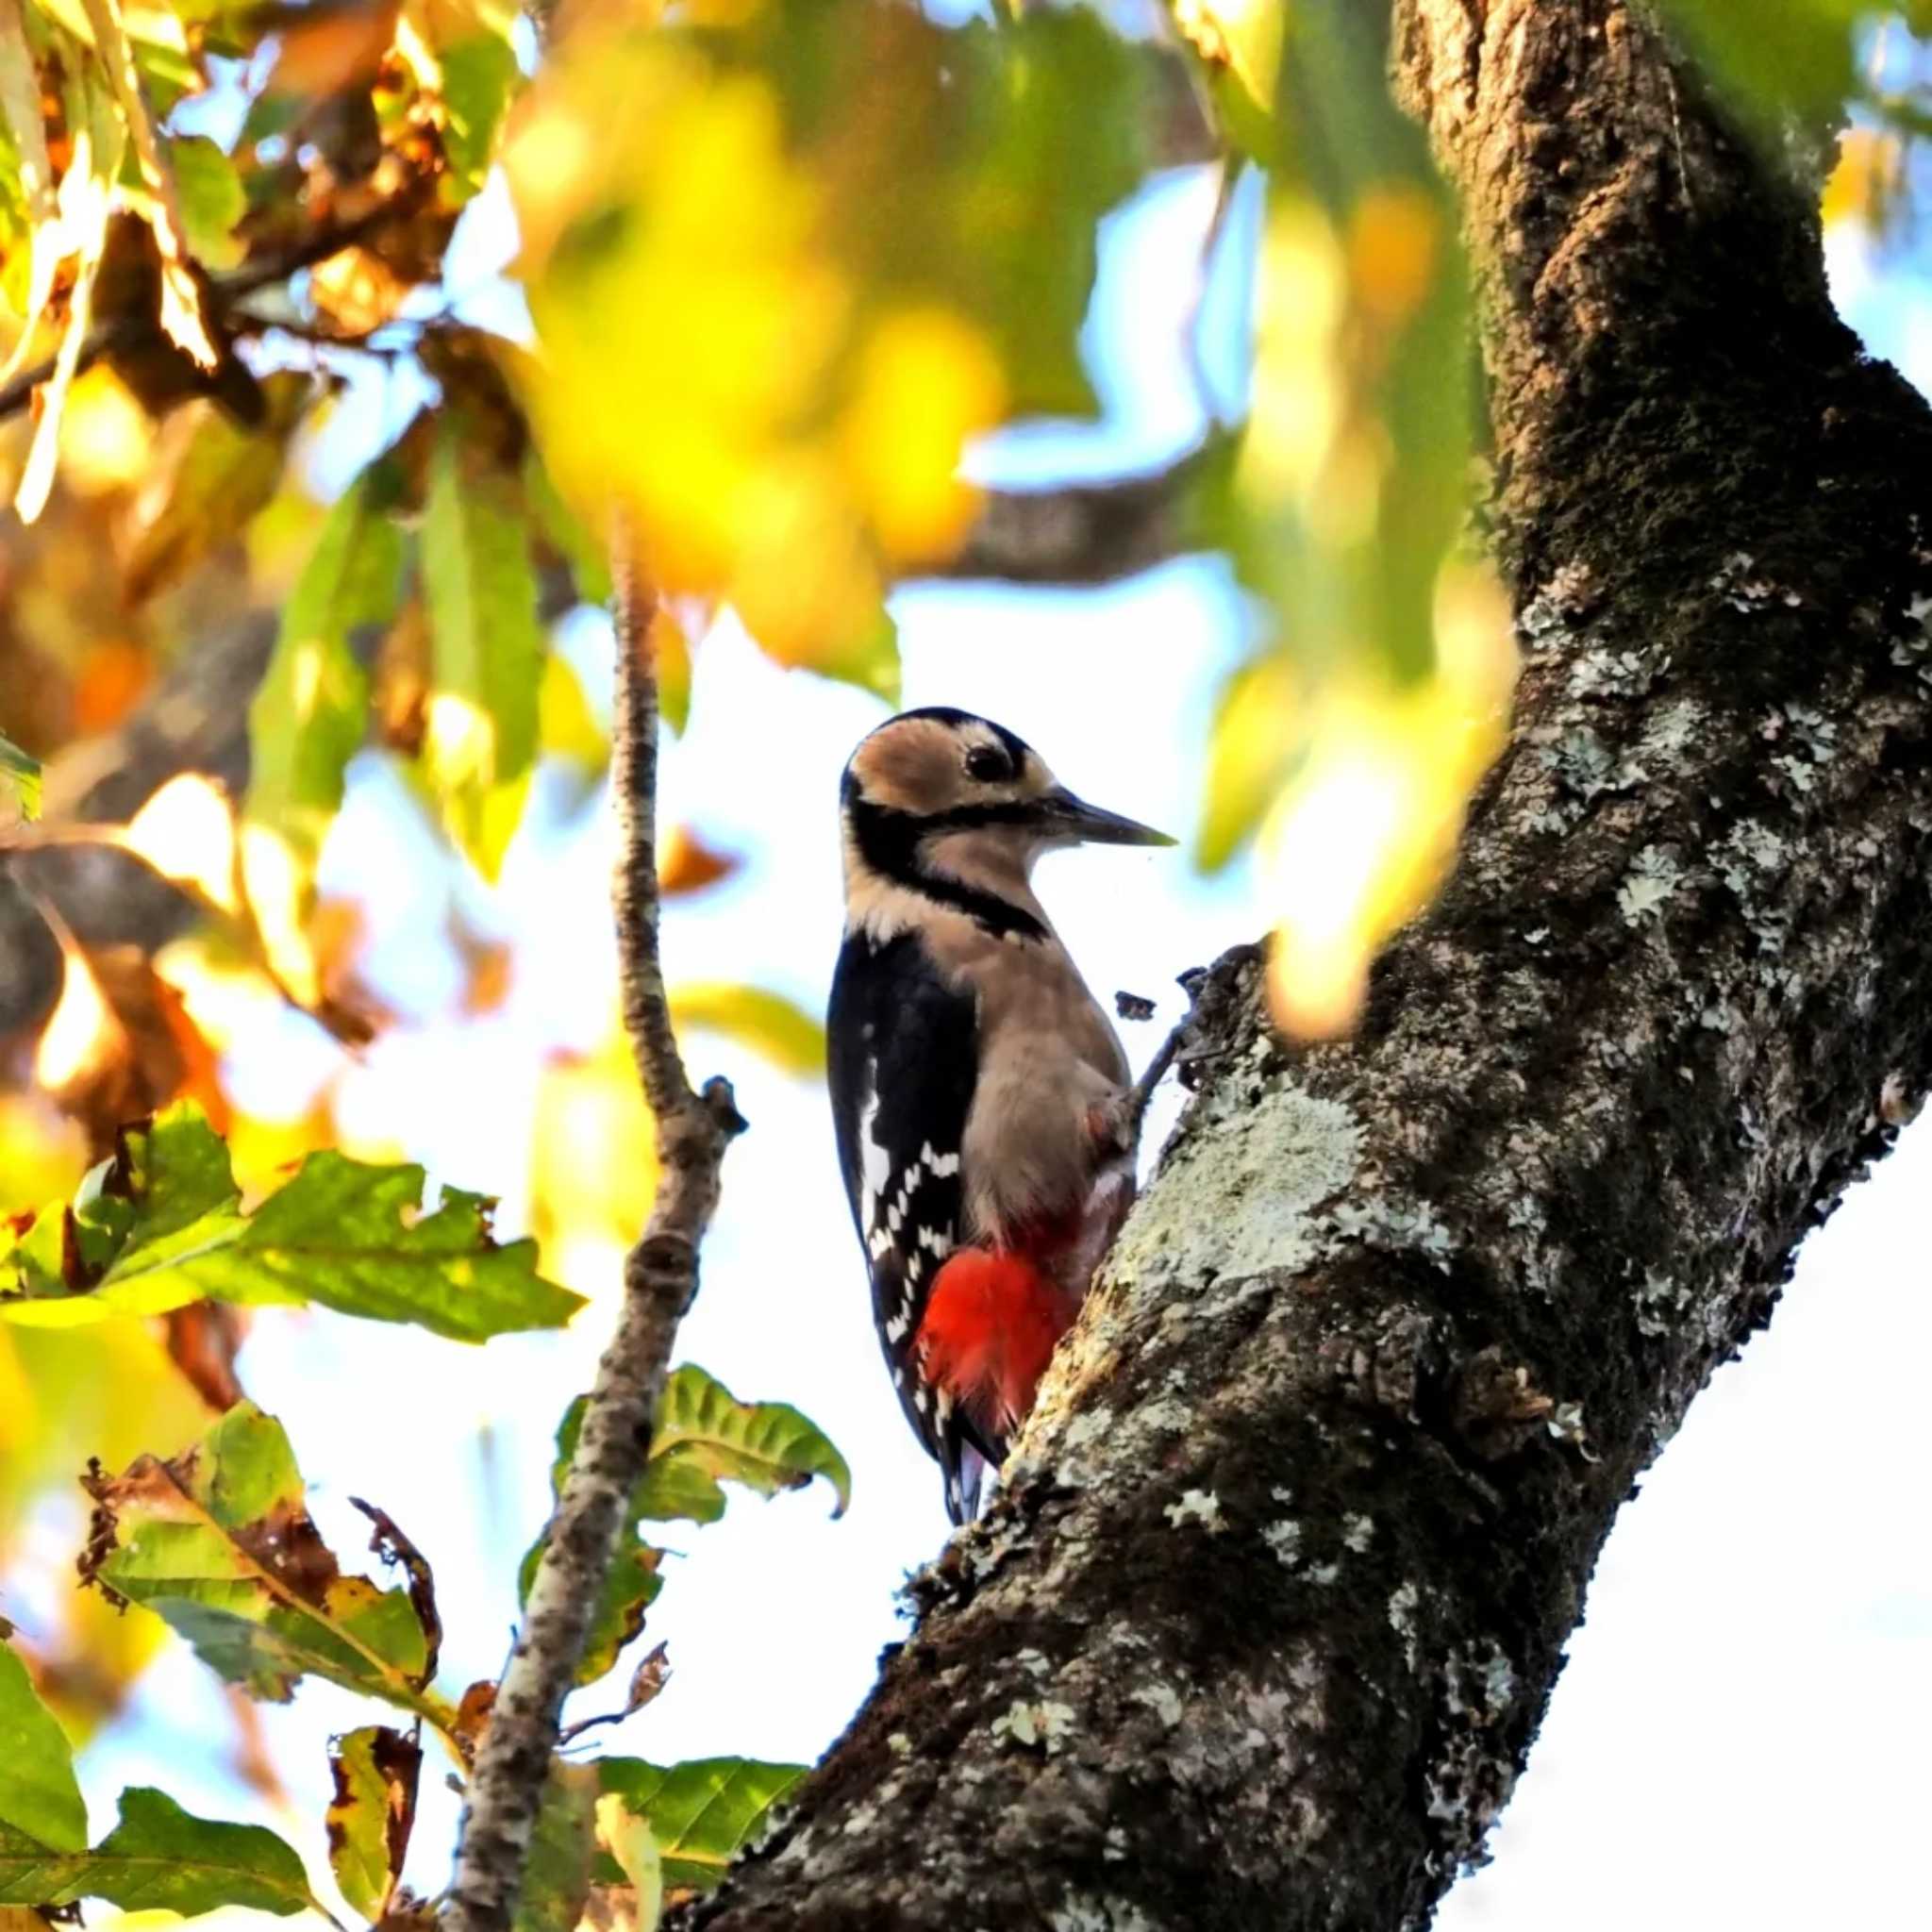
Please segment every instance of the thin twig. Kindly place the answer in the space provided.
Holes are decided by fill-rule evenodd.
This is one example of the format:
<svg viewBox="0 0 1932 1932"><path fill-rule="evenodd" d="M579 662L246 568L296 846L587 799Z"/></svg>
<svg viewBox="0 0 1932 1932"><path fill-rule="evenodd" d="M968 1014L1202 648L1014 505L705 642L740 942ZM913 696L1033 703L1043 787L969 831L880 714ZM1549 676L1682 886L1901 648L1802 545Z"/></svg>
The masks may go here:
<svg viewBox="0 0 1932 1932"><path fill-rule="evenodd" d="M648 634L654 600L638 574L628 535L620 525L613 546L617 650L612 778L621 833L615 890L623 1008L657 1130L658 1178L650 1221L625 1260L624 1309L586 1407L579 1443L544 1538L542 1556L471 1778L457 1872L442 1921L447 1932L507 1932L557 1744L561 1705L573 1683L630 1496L643 1470L678 1321L696 1291L699 1246L717 1202L724 1148L743 1126L727 1082L715 1078L694 1093L675 1045L658 954L655 814L657 682Z"/></svg>

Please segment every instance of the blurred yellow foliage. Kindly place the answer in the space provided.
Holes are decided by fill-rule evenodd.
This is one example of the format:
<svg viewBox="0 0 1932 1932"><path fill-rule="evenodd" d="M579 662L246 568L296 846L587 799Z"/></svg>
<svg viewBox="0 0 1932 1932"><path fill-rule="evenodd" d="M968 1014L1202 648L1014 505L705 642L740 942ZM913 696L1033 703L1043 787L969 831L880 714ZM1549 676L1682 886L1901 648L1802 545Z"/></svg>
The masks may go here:
<svg viewBox="0 0 1932 1932"><path fill-rule="evenodd" d="M546 466L591 529L605 529L613 502L630 510L646 566L661 592L727 600L769 654L891 693L897 671L882 597L894 577L943 560L964 539L980 499L958 467L970 441L1026 408L1079 412L1092 404L1073 346L1093 272L1093 218L1138 179L1137 58L1078 10L946 29L908 10L829 2L821 9L734 4L655 26L656 10L584 4L534 83L506 155L540 351L524 378Z"/></svg>
<svg viewBox="0 0 1932 1932"><path fill-rule="evenodd" d="M627 1246L645 1224L656 1185L655 1138L626 1037L613 1013L610 1027L591 1054L558 1058L541 1074L532 1120L530 1226L543 1248L545 1272L569 1281L568 1247L582 1241Z"/></svg>
<svg viewBox="0 0 1932 1932"><path fill-rule="evenodd" d="M1439 586L1436 666L1424 679L1405 685L1357 667L1329 682L1299 720L1307 754L1270 813L1260 838L1270 902L1279 908L1270 984L1278 1024L1299 1037L1331 1037L1348 1031L1360 1012L1371 961L1379 946L1434 895L1454 857L1468 798L1505 740L1517 661L1505 596L1490 573L1452 563Z"/></svg>
<svg viewBox="0 0 1932 1932"><path fill-rule="evenodd" d="M1838 159L1823 190L1821 211L1826 228L1855 224L1874 235L1883 234L1896 214L1906 187L1904 142L1896 133L1855 126L1842 133Z"/></svg>

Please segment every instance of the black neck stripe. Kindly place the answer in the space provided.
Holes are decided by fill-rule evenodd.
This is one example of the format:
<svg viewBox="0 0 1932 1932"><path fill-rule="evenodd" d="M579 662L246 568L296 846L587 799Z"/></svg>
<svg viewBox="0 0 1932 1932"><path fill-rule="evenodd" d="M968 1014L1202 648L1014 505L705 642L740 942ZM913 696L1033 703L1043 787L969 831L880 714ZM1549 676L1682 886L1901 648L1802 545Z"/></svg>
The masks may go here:
<svg viewBox="0 0 1932 1932"><path fill-rule="evenodd" d="M921 862L920 843L935 831L1022 822L1022 808L1016 806L961 808L951 813L922 817L886 808L848 793L845 811L861 858L871 871L929 900L960 910L995 936L1043 940L1046 928L1032 913L1002 898L931 871Z"/></svg>

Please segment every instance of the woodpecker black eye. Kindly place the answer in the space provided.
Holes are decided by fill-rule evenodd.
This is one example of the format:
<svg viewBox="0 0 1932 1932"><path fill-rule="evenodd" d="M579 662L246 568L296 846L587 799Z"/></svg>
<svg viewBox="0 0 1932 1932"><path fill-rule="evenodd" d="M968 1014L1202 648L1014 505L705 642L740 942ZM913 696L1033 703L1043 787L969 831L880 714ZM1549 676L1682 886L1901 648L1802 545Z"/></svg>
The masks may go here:
<svg viewBox="0 0 1932 1932"><path fill-rule="evenodd" d="M997 747L979 745L969 750L965 758L965 770L969 776L983 783L1009 779L1013 774L1012 766L1007 755Z"/></svg>

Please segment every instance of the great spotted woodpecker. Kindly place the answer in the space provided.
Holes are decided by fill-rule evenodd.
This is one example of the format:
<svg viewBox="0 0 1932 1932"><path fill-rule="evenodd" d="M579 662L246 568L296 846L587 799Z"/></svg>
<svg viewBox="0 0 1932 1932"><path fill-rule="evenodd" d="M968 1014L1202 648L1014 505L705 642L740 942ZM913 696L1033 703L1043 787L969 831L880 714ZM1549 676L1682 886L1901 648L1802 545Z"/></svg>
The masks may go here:
<svg viewBox="0 0 1932 1932"><path fill-rule="evenodd" d="M1120 1041L1034 895L1030 868L1041 852L1080 842L1171 845L1165 834L1085 803L1058 784L1037 753L1009 730L957 709L933 708L903 713L874 730L852 754L841 782L846 920L828 1015L830 1090L843 1178L869 1268L877 1332L908 1420L943 1472L946 1507L955 1524L974 1516L984 1467L996 1467L1132 1198L1131 1133L1123 1116L1130 1072Z"/></svg>

